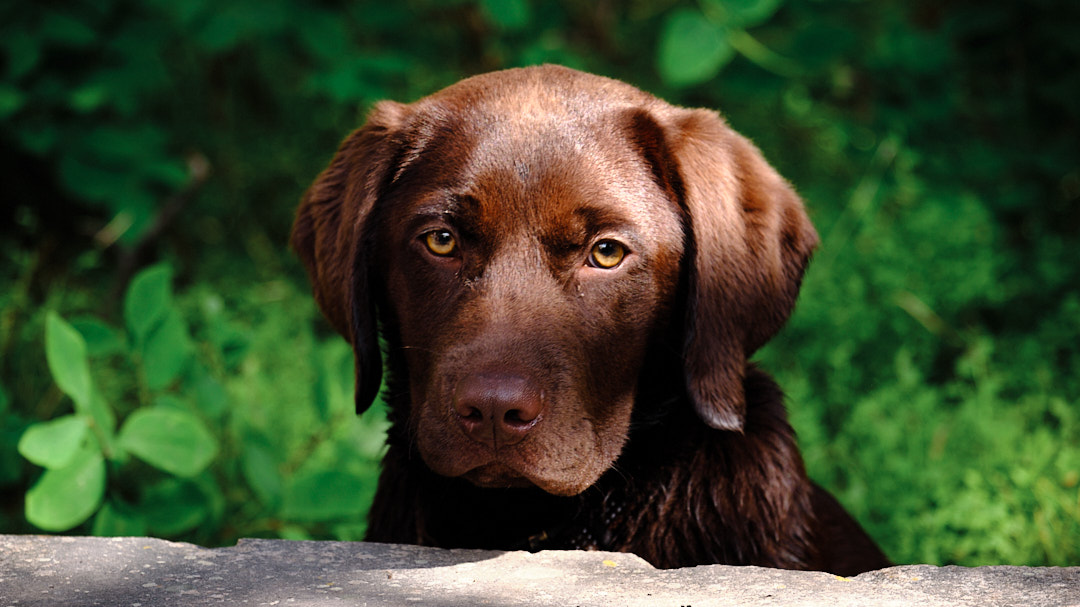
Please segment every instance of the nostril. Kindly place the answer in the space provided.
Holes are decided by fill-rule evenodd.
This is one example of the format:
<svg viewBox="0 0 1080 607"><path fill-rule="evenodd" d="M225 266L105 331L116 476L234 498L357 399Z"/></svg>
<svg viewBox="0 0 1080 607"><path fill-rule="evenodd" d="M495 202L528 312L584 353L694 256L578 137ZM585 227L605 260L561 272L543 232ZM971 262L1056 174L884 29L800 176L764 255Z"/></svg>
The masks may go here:
<svg viewBox="0 0 1080 607"><path fill-rule="evenodd" d="M493 446L518 443L537 423L543 407L542 391L532 382L518 375L494 373L479 373L466 376L457 381L453 396L453 409L464 431L476 441Z"/></svg>
<svg viewBox="0 0 1080 607"><path fill-rule="evenodd" d="M526 419L526 415L519 409L513 409L506 412L504 416L504 422L513 426L523 426L528 424L535 420L535 416Z"/></svg>

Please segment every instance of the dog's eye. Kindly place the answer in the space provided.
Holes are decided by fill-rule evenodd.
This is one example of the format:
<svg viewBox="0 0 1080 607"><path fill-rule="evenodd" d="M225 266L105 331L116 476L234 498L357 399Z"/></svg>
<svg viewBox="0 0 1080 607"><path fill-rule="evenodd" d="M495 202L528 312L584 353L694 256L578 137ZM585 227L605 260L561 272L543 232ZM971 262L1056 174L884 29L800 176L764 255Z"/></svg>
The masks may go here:
<svg viewBox="0 0 1080 607"><path fill-rule="evenodd" d="M447 230L435 230L425 234L425 244L430 252L438 256L448 256L453 254L457 248L456 238Z"/></svg>
<svg viewBox="0 0 1080 607"><path fill-rule="evenodd" d="M589 264L597 268L610 269L620 265L626 254L625 246L613 240L603 240L598 242L593 247L589 259Z"/></svg>

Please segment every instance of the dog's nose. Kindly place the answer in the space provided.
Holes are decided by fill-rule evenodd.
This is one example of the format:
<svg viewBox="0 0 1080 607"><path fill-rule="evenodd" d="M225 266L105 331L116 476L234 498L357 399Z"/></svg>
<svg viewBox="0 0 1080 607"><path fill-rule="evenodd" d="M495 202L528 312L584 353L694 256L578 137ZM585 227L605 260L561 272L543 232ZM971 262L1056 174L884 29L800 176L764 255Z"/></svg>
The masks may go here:
<svg viewBox="0 0 1080 607"><path fill-rule="evenodd" d="M469 375L459 380L455 388L453 406L460 424L472 439L492 447L515 444L521 441L539 420L543 406L541 392L533 382L516 375L492 373Z"/></svg>

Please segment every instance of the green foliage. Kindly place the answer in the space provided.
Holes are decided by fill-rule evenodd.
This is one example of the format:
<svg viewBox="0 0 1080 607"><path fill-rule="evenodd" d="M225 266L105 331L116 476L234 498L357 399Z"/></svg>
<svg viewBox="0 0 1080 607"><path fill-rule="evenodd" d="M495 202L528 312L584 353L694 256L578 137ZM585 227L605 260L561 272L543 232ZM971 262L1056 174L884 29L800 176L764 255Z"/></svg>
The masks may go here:
<svg viewBox="0 0 1080 607"><path fill-rule="evenodd" d="M670 14L666 21L661 35L658 57L658 70L671 85L682 86L697 84L710 80L718 74L721 68L734 57L735 49L731 46L727 32L722 28L715 26L698 11L683 9Z"/></svg>
<svg viewBox="0 0 1080 607"><path fill-rule="evenodd" d="M57 419L32 425L28 428L19 441L18 450L27 459L39 466L50 469L63 468L70 464L82 447L89 428L87 420L74 415L65 415Z"/></svg>
<svg viewBox="0 0 1080 607"><path fill-rule="evenodd" d="M81 335L54 313L47 316L46 339L46 355L51 373L60 389L82 407L87 407L91 399L92 389L85 342Z"/></svg>
<svg viewBox="0 0 1080 607"><path fill-rule="evenodd" d="M285 493L283 511L288 519L304 521L322 521L345 517L358 512L357 503L366 497L368 502L374 496L368 479L339 470L320 469L298 474Z"/></svg>
<svg viewBox="0 0 1080 607"><path fill-rule="evenodd" d="M95 512L101 504L105 489L105 462L100 452L91 448L86 448L66 466L47 470L26 493L26 517L29 522L47 531L65 531L80 524Z"/></svg>
<svg viewBox="0 0 1080 607"><path fill-rule="evenodd" d="M518 30L528 26L531 19L531 9L528 0L482 0L480 4L485 14L492 24L501 29L508 30Z"/></svg>
<svg viewBox="0 0 1080 607"><path fill-rule="evenodd" d="M340 141L378 98L410 101L474 72L550 61L626 80L679 104L719 108L802 193L823 238L789 327L757 356L789 392L791 413L812 477L833 490L898 562L1075 564L1080 557L1080 378L1080 165L1075 136L1080 124L1080 54L1074 31L1080 5L1066 2L931 3L794 0L674 0L592 3L551 0L412 0L406 3L107 0L9 3L0 12L0 146L5 196L0 217L0 532L65 531L103 535L156 535L220 545L244 536L359 539L374 486L385 425L379 406L359 419L353 413L351 351L317 316L302 269L285 246L297 199Z"/></svg>
<svg viewBox="0 0 1080 607"><path fill-rule="evenodd" d="M136 344L145 345L152 330L158 329L172 310L171 286L172 272L168 266L161 266L143 272L133 279L124 299L124 316L129 333Z"/></svg>
<svg viewBox="0 0 1080 607"><path fill-rule="evenodd" d="M774 53L745 31L768 22L783 4L783 0L701 0L698 8L680 8L672 10L665 18L658 43L657 66L660 75L667 84L679 88L708 82L717 77L721 70L739 54L763 68L784 76L795 75L799 70L794 63Z"/></svg>
<svg viewBox="0 0 1080 607"><path fill-rule="evenodd" d="M265 412L255 409L227 409L229 390L215 376L214 365L233 366L228 355L246 341L236 330L228 331L215 298L204 299L216 337L196 347L183 305L172 293L172 270L166 265L155 265L135 276L124 297L125 330L118 330L101 321L87 318L79 324L88 330L86 337L54 312L45 314L45 343L50 372L61 391L72 399L75 412L28 425L18 441L18 453L44 470L25 495L25 520L46 531L65 531L86 524L98 535L152 534L170 536L221 537L227 509L241 507L228 499L246 502L256 522L242 533L262 533L287 521L323 524L361 516L371 498L371 484L381 447L339 453L332 459L313 457L308 452L336 448L340 441L382 442L381 425L350 423L351 376L342 369L351 353L333 341L315 355L327 366L309 385L319 386L307 394L304 410L309 424L308 444L286 460L273 447L282 440L272 429L260 429ZM240 466L215 464L223 452L240 453ZM126 394L129 386L138 386L134 398ZM135 401L117 408L107 403L126 401ZM96 352L100 364L93 362L87 352ZM112 380L98 383L94 375ZM257 499L242 499L248 491Z"/></svg>
<svg viewBox="0 0 1080 607"><path fill-rule="evenodd" d="M155 407L138 409L129 416L121 430L119 437L119 446L154 467L180 477L191 478L202 472L212 461L218 450L217 442L193 413L184 410L182 402L170 405L159 405Z"/></svg>

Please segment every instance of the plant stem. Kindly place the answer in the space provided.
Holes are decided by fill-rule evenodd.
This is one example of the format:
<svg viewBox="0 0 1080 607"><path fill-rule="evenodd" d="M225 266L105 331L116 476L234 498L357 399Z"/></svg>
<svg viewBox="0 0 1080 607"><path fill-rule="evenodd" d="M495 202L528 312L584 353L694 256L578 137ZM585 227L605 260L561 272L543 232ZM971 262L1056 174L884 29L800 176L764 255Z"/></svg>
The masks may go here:
<svg viewBox="0 0 1080 607"><path fill-rule="evenodd" d="M803 73L802 68L794 61L776 53L757 40L743 29L733 29L728 31L728 40L732 47L752 62L764 69L785 78L797 77Z"/></svg>

